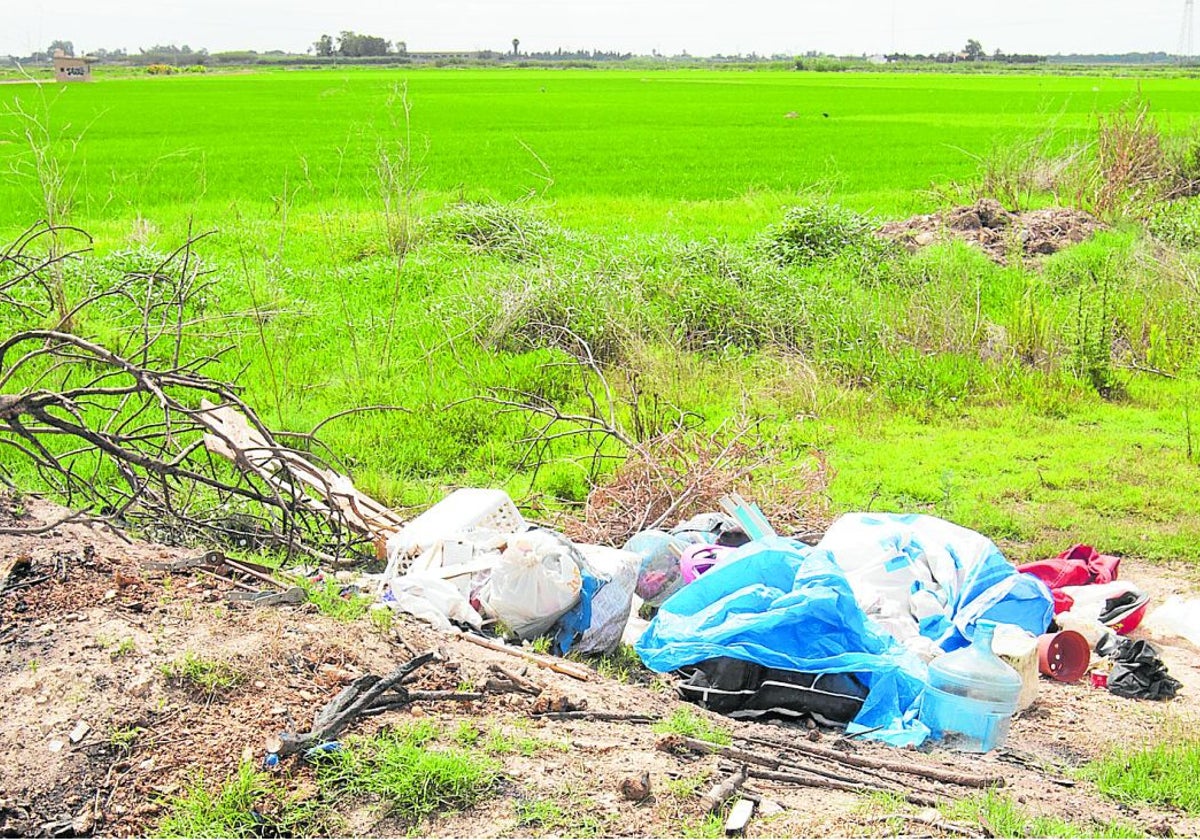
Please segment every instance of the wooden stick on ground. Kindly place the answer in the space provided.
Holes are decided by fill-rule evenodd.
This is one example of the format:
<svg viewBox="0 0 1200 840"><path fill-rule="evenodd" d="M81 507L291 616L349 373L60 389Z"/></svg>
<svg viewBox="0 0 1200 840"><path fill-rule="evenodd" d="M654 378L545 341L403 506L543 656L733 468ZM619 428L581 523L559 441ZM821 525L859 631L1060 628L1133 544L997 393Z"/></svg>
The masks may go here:
<svg viewBox="0 0 1200 840"><path fill-rule="evenodd" d="M909 775L915 775L941 782L962 786L980 788L1003 786L1006 780L1001 776L979 776L921 764L916 762L902 762L884 758L859 756L798 740L785 743L767 738L746 735L737 737L741 740L828 759L852 766L888 770Z"/></svg>
<svg viewBox="0 0 1200 840"><path fill-rule="evenodd" d="M748 772L752 778L811 787L837 790L861 794L884 791L899 794L909 803L927 807L936 807L939 803L937 799L925 795L896 790L888 786L880 786L868 784L849 783L812 774L793 772L780 772L765 770L752 769Z"/></svg>
<svg viewBox="0 0 1200 840"><path fill-rule="evenodd" d="M708 812L713 813L719 811L725 801L734 795L746 781L748 777L747 767L743 764L736 772L715 784L702 798Z"/></svg>
<svg viewBox="0 0 1200 840"><path fill-rule="evenodd" d="M563 720L583 720L609 722L623 722L643 724L656 722L660 720L659 716L640 713L633 713L594 711L570 711L566 712L550 712L538 713L531 715L536 719Z"/></svg>
<svg viewBox="0 0 1200 840"><path fill-rule="evenodd" d="M461 633L460 637L472 643L493 651L506 654L520 658L539 666L584 682L592 680L590 672L582 668L563 661L510 646L468 633Z"/></svg>

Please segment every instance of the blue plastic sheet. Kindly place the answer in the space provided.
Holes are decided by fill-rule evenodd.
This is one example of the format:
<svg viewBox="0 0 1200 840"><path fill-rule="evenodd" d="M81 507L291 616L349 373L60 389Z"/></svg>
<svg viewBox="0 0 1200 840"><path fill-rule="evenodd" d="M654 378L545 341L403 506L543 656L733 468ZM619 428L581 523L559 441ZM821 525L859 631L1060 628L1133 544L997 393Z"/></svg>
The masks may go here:
<svg viewBox="0 0 1200 840"><path fill-rule="evenodd" d="M646 666L656 671L667 672L714 657L729 656L772 667L811 673L854 673L868 686L869 696L849 731L873 730L871 736L897 745L920 744L929 731L915 719L918 697L924 685L926 669L921 660L880 629L863 613L845 576L828 553L779 538L753 542L738 550L736 557L715 568L668 599L635 647Z"/></svg>
<svg viewBox="0 0 1200 840"><path fill-rule="evenodd" d="M721 656L808 673L853 673L869 687L868 699L848 729L896 745L920 744L929 734L916 718L927 672L915 649L951 651L968 643L975 623L984 619L1017 625L1037 635L1044 632L1053 614L1053 600L1041 581L1018 573L987 538L937 518L920 515L852 514L840 518L817 548L777 538L752 542L667 600L635 648L646 666L663 673ZM909 640L903 645L860 607L882 599L892 605L886 624Z"/></svg>

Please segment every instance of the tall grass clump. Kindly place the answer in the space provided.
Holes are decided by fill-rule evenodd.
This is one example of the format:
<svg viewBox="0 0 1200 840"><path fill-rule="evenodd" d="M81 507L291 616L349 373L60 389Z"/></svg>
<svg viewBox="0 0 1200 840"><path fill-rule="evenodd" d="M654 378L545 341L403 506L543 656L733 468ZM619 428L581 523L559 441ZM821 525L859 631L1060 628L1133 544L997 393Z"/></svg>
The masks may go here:
<svg viewBox="0 0 1200 840"><path fill-rule="evenodd" d="M1160 202L1197 194L1200 189L1200 133L1194 128L1182 135L1170 135L1163 131L1152 114L1150 102L1138 96L1110 112L1098 114L1091 135L1068 143L1052 128L1028 139L998 145L980 160L976 197L994 197L1012 211L1028 210L1042 196L1050 196L1055 203L1066 203L1112 222L1123 218L1144 219L1153 215Z"/></svg>
<svg viewBox="0 0 1200 840"><path fill-rule="evenodd" d="M878 224L869 217L834 204L821 204L813 203L788 209L780 223L769 228L762 237L761 246L766 254L781 265L807 265L837 257L856 257L866 261L881 258L889 251L889 244L873 234Z"/></svg>
<svg viewBox="0 0 1200 840"><path fill-rule="evenodd" d="M477 252L495 255L510 261L525 261L541 256L556 237L554 228L530 210L509 204L489 203L465 203L453 207L437 215L430 223L431 231L454 242L467 245Z"/></svg>

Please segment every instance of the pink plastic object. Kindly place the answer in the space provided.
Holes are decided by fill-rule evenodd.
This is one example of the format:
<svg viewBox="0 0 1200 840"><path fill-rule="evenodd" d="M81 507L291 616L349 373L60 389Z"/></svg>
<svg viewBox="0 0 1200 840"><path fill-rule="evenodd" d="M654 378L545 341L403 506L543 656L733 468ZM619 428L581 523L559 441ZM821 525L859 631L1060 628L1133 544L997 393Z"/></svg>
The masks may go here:
<svg viewBox="0 0 1200 840"><path fill-rule="evenodd" d="M691 583L702 574L721 562L732 549L716 545L696 544L690 546L684 550L680 558L680 567L681 575L685 583Z"/></svg>

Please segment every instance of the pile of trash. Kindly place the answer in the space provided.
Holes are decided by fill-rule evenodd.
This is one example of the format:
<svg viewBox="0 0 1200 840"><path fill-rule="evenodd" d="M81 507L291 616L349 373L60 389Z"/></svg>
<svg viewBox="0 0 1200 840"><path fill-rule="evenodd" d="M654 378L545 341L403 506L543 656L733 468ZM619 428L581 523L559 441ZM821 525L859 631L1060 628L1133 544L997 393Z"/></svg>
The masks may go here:
<svg viewBox="0 0 1200 840"><path fill-rule="evenodd" d="M930 515L843 514L814 545L778 536L757 507L734 495L721 500L722 511L699 515L669 530L643 531L618 548L573 543L558 533L530 526L502 490L460 489L397 532L388 541L388 567L378 581L379 604L418 616L441 628L491 632L524 640L550 636L554 653L605 654L627 639L648 669L679 675L682 697L731 717L805 717L894 745L915 746L931 740L956 749L981 753L1004 743L1013 714L1035 703L1040 676L1074 683L1090 672L1092 684L1126 697L1169 699L1178 689L1150 643L1119 638L1140 625L1150 600L1137 587L1118 578L1119 560L1079 545L1052 559L1015 568L988 538ZM1187 614L1182 605L1173 605L1168 621ZM654 613L648 624L635 618L643 610Z"/></svg>

